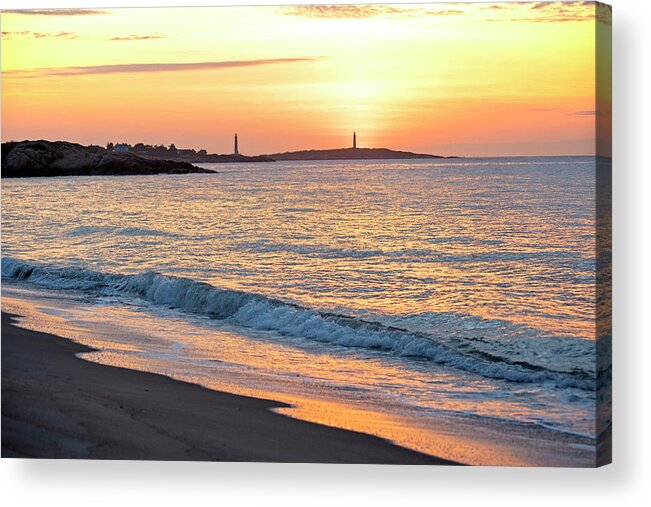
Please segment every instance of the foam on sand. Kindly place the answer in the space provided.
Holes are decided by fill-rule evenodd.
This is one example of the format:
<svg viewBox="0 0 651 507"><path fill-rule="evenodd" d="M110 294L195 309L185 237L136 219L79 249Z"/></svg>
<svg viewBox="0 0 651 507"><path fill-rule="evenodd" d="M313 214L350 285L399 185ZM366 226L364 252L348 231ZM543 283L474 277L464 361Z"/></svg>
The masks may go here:
<svg viewBox="0 0 651 507"><path fill-rule="evenodd" d="M98 295L112 295L141 298L153 304L227 320L242 327L275 332L288 336L341 346L377 350L400 357L431 361L485 377L515 382L551 384L561 388L576 388L587 391L594 390L595 375L579 369L570 372L551 369L540 365L491 354L479 349L467 348L462 351L444 343L431 334L409 331L349 316L323 312L254 293L220 288L207 283L185 278L169 276L152 271L131 275L103 273L74 266L59 267L35 264L8 257L2 257L2 278L25 281L45 288L83 291Z"/></svg>

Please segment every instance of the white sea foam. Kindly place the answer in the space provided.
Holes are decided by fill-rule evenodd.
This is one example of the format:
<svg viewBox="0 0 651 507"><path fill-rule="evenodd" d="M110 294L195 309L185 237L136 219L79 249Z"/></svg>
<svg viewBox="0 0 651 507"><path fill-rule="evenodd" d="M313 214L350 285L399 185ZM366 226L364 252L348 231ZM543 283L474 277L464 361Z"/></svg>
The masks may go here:
<svg viewBox="0 0 651 507"><path fill-rule="evenodd" d="M590 390L594 389L594 377L585 371L563 372L518 360L488 354L480 349L467 348L462 351L440 342L433 335L406 331L348 316L326 313L252 293L221 288L187 278L173 277L151 271L134 275L126 275L103 273L73 266L61 267L35 264L8 257L2 257L2 278L25 281L45 288L85 291L100 295L117 295L141 298L153 304L205 315L218 319L227 319L234 324L258 330L271 331L287 336L340 346L377 350L400 357L424 359L485 377L515 382L534 383L548 383L558 387L569 387Z"/></svg>

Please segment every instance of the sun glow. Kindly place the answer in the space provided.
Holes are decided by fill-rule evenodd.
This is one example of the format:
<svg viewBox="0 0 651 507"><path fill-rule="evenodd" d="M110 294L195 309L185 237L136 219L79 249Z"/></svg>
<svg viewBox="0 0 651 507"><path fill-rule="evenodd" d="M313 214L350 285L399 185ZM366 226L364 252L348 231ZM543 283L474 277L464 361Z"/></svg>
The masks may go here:
<svg viewBox="0 0 651 507"><path fill-rule="evenodd" d="M231 133L238 130L248 154L299 149L345 147L353 130L359 131L364 146L406 149L445 154L585 154L594 152L595 68L595 4L518 4L454 4L375 6L323 6L150 9L116 9L85 16L45 16L2 13L2 120L5 139L43 138L102 144L108 140L173 144L222 152L229 150Z"/></svg>

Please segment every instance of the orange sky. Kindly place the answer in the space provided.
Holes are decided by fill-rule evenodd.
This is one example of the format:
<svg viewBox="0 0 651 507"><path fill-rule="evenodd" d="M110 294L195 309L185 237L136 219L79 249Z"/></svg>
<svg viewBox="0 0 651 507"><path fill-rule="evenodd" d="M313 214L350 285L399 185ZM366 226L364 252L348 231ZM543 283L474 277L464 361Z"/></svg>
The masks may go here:
<svg viewBox="0 0 651 507"><path fill-rule="evenodd" d="M241 153L253 154L312 148L349 147L352 130L358 131L358 146L395 148L449 155L595 154L595 26L601 25L600 36L610 39L609 25L596 22L594 2L466 4L184 8L36 11L29 14L6 11L2 14L2 140L63 139L85 144L115 142L171 144L223 153L232 151L232 133L239 132ZM600 118L609 117L610 88L604 89L605 98L600 103Z"/></svg>

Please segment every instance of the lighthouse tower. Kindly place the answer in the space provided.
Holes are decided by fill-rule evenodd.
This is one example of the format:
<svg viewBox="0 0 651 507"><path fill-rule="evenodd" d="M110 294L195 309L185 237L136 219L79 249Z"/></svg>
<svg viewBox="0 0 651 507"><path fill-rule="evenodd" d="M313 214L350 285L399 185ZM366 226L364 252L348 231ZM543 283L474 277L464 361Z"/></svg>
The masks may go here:
<svg viewBox="0 0 651 507"><path fill-rule="evenodd" d="M356 139L356 132L354 132L353 135L353 148L355 149L357 148Z"/></svg>
<svg viewBox="0 0 651 507"><path fill-rule="evenodd" d="M235 133L234 140L234 155L239 155L238 144L238 137L237 133Z"/></svg>

